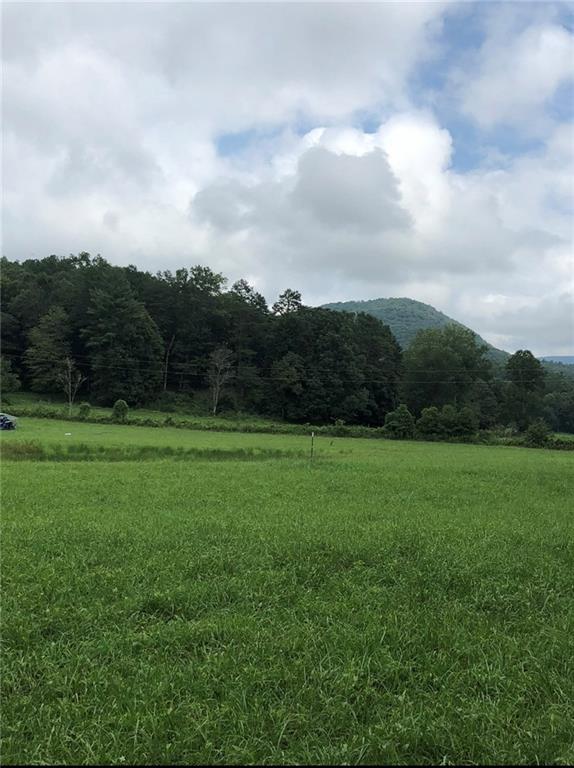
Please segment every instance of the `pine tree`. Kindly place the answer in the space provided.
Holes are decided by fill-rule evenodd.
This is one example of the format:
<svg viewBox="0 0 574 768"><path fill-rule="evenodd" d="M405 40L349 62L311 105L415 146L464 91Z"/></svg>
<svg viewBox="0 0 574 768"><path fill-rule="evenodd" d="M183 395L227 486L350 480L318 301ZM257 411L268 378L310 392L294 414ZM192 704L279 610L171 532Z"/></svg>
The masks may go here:
<svg viewBox="0 0 574 768"><path fill-rule="evenodd" d="M66 365L66 361L70 356L70 341L71 331L68 315L62 307L55 306L42 316L39 322L29 333L29 344L25 357L25 361L30 375L31 387L35 392L56 392L61 390L61 375Z"/></svg>
<svg viewBox="0 0 574 768"><path fill-rule="evenodd" d="M88 315L88 326L83 332L90 358L91 372L91 391L99 402L112 403L120 398L131 404L137 404L151 399L161 391L163 370L163 343L157 327L143 304L134 298L126 281L117 281L105 289L97 289L92 292Z"/></svg>

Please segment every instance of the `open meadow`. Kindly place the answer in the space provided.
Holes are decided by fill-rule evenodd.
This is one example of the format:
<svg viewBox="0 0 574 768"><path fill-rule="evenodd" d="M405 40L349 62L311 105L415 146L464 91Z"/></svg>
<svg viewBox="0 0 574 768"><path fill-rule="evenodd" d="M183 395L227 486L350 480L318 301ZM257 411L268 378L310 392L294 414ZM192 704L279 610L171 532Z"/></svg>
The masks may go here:
<svg viewBox="0 0 574 768"><path fill-rule="evenodd" d="M574 458L571 453L503 447L331 438L316 439L314 461L309 458L310 439L302 436L190 431L24 418L15 433L2 433L2 575L3 579L2 764L369 763L543 763L566 764L574 762Z"/></svg>

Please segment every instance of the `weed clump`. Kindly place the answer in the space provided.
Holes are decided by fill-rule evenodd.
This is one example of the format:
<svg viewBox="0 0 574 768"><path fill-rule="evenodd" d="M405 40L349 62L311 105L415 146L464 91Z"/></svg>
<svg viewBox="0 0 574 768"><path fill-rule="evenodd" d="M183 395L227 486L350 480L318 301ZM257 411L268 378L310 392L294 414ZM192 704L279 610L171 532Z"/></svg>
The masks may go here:
<svg viewBox="0 0 574 768"><path fill-rule="evenodd" d="M122 399L119 399L115 401L113 408L112 415L113 420L122 423L126 422L127 420L129 409L126 401Z"/></svg>

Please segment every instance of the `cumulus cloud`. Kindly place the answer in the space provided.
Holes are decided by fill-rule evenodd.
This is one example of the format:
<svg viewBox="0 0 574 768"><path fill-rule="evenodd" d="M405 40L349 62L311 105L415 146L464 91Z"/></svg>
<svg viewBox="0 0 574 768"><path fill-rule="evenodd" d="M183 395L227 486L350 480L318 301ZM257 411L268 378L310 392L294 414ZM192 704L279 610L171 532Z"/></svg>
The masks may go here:
<svg viewBox="0 0 574 768"><path fill-rule="evenodd" d="M502 348L510 347L528 349L541 356L548 354L547 349L557 350L551 354L560 355L571 355L574 333L574 291L567 291L557 295L545 296L538 295L515 297L497 294L485 296L480 305L473 307L471 314L475 319L480 320L485 338L492 343Z"/></svg>
<svg viewBox="0 0 574 768"><path fill-rule="evenodd" d="M450 135L425 113L410 113L394 116L373 134L347 129L315 130L300 140L297 162L291 162L296 149L285 162L276 161L276 178L272 181L219 180L201 191L192 203L192 214L209 223L214 241L241 232L248 250L268 249L281 252L301 277L311 269L335 269L340 276L384 288L385 282L401 274L410 281L434 274L451 275L481 273L487 268L491 275L513 272L517 261L536 256L564 241L565 231L552 232L537 225L535 219L513 215L513 170L498 174L487 171L461 175L450 168ZM533 183L537 165L532 159L530 168L521 169L522 181ZM543 211L543 202L538 199L538 212Z"/></svg>
<svg viewBox="0 0 574 768"><path fill-rule="evenodd" d="M512 4L496 5L489 18L488 35L474 59L469 71L457 73L455 77L463 111L484 127L490 128L499 124L520 124L526 131L535 133L547 130L548 122L543 109L552 99L560 87L572 82L574 78L574 33L556 21L552 21L552 6L542 15L535 10L531 24L524 25L524 9L514 9Z"/></svg>
<svg viewBox="0 0 574 768"><path fill-rule="evenodd" d="M455 132L444 117L418 103L411 79L440 58L445 19L453 13L450 3L318 4L48 3L3 6L3 252L12 259L89 250L117 262L155 270L202 262L234 279L247 276L271 299L287 285L302 290L307 303L404 294L432 303L510 349L527 345L548 353L568 350L566 314L572 298L574 165L571 128L544 111L571 74L572 36L548 4L517 10L508 3L488 9L481 45L450 65L451 106L487 132L503 123L539 139L534 148L489 153L488 162L462 170L456 166ZM233 151L221 152L222 141L231 136Z"/></svg>

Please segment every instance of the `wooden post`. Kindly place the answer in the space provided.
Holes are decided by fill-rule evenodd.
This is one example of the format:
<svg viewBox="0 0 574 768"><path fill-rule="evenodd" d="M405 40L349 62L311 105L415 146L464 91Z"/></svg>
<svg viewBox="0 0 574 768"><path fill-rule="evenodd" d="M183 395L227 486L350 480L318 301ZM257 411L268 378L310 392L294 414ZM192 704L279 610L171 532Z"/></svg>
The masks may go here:
<svg viewBox="0 0 574 768"><path fill-rule="evenodd" d="M312 431L311 436L311 450L310 457L311 461L313 460L314 452L314 431Z"/></svg>

